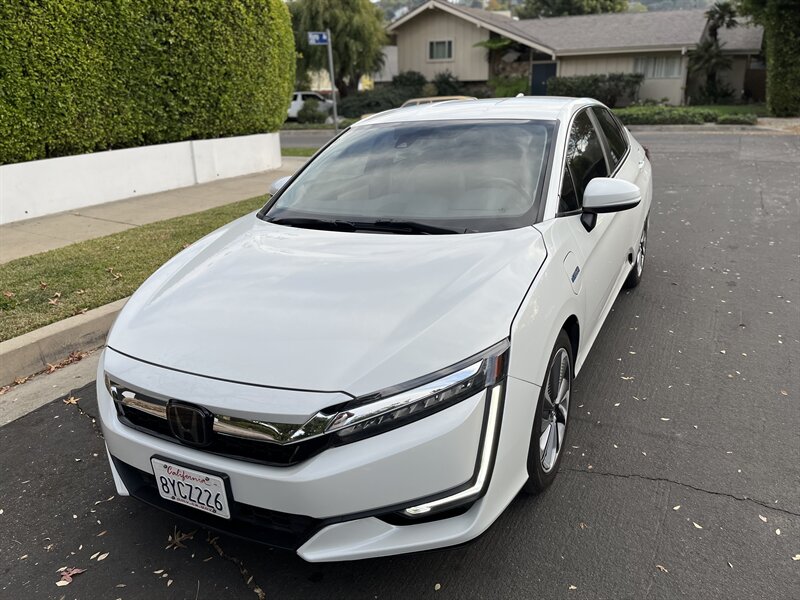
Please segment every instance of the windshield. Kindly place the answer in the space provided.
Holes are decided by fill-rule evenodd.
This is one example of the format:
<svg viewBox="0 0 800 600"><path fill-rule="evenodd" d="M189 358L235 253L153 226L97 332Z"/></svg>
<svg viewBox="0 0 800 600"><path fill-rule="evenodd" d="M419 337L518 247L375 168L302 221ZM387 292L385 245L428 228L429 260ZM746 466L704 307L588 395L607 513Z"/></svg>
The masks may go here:
<svg viewBox="0 0 800 600"><path fill-rule="evenodd" d="M266 220L293 226L336 229L414 233L461 233L510 229L532 224L538 205L554 129L554 121L492 121L451 121L402 123L355 127L345 132L303 170L289 186L274 197L259 214Z"/></svg>

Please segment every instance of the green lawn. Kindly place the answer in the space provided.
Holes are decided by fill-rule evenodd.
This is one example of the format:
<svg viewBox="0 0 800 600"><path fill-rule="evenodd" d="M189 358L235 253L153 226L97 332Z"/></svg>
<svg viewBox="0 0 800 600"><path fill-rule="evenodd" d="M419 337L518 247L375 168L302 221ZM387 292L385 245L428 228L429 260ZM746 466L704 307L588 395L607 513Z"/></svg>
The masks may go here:
<svg viewBox="0 0 800 600"><path fill-rule="evenodd" d="M295 148L282 148L280 153L284 156L293 157L309 157L313 155L317 152L318 148L306 147L299 147Z"/></svg>
<svg viewBox="0 0 800 600"><path fill-rule="evenodd" d="M690 108L704 109L714 111L721 115L740 114L754 114L760 117L764 117L768 116L766 106L765 104L742 104L738 105L704 105L690 106Z"/></svg>
<svg viewBox="0 0 800 600"><path fill-rule="evenodd" d="M201 212L145 225L104 237L74 244L0 265L0 341L9 339L54 322L128 296L154 271L176 253L208 233L241 216L259 209L267 200L262 196Z"/></svg>

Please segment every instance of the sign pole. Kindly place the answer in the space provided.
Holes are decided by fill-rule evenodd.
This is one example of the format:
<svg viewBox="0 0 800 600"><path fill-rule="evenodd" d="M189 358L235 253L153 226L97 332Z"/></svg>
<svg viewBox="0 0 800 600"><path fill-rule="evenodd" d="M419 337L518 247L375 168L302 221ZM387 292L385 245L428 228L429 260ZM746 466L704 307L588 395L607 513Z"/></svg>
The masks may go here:
<svg viewBox="0 0 800 600"><path fill-rule="evenodd" d="M329 67L332 91L333 107L333 117L335 129L335 132L338 133L338 124L337 101L337 90L335 80L332 49L332 39L330 29L326 29L327 39L327 47Z"/></svg>

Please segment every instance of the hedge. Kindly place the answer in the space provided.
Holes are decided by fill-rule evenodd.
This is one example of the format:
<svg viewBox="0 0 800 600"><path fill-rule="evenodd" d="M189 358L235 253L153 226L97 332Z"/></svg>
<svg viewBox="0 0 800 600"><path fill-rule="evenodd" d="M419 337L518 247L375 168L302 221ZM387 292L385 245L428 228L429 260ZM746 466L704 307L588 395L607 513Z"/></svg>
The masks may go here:
<svg viewBox="0 0 800 600"><path fill-rule="evenodd" d="M557 77L549 78L546 83L547 95L554 96L581 97L587 97L596 99L610 107L614 107L619 99L635 99L644 76L637 73L612 73L605 75L596 75Z"/></svg>
<svg viewBox="0 0 800 600"><path fill-rule="evenodd" d="M757 116L750 114L734 114L728 115L709 109L686 107L660 106L632 106L627 108L615 109L614 112L624 124L629 125L687 124L695 124L699 125L705 123L734 124L756 125Z"/></svg>
<svg viewBox="0 0 800 600"><path fill-rule="evenodd" d="M0 164L112 149L187 140L262 133L277 130L284 121L293 84L295 63L293 38L288 10L281 0L110 0L99 2L80 0L7 0L0 4Z"/></svg>

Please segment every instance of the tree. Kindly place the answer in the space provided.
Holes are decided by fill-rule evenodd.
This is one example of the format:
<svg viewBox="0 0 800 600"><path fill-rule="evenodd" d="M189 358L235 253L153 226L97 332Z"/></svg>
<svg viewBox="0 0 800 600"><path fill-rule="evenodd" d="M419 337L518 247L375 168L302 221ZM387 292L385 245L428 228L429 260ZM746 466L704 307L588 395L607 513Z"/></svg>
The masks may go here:
<svg viewBox="0 0 800 600"><path fill-rule="evenodd" d="M706 81L703 92L705 99L714 102L727 99L733 94L733 89L719 81L718 72L732 68L732 59L723 53L724 43L719 43L719 30L723 28L728 29L738 26L736 9L730 1L716 2L705 14L707 19L706 34L695 50L690 53L690 70L694 73L705 73Z"/></svg>
<svg viewBox="0 0 800 600"><path fill-rule="evenodd" d="M521 7L517 8L516 15L521 19L575 15L620 12L625 12L628 7L628 0L526 0Z"/></svg>
<svg viewBox="0 0 800 600"><path fill-rule="evenodd" d="M332 35L335 78L334 83L342 97L357 91L360 78L364 75L380 70L384 62L383 47L389 42L384 28L382 11L368 0L299 0L290 4L296 45L298 52L299 70L328 70L327 52L325 46L308 46L307 32L330 30Z"/></svg>
<svg viewBox="0 0 800 600"><path fill-rule="evenodd" d="M722 28L729 29L738 26L736 9L730 1L717 2L710 8L706 11L705 15L707 19L708 35L713 41L718 41L718 31Z"/></svg>
<svg viewBox="0 0 800 600"><path fill-rule="evenodd" d="M800 115L800 12L797 8L796 0L739 0L738 5L741 14L752 16L755 22L764 27L764 40L767 68L767 107L770 114L777 117L788 117Z"/></svg>

